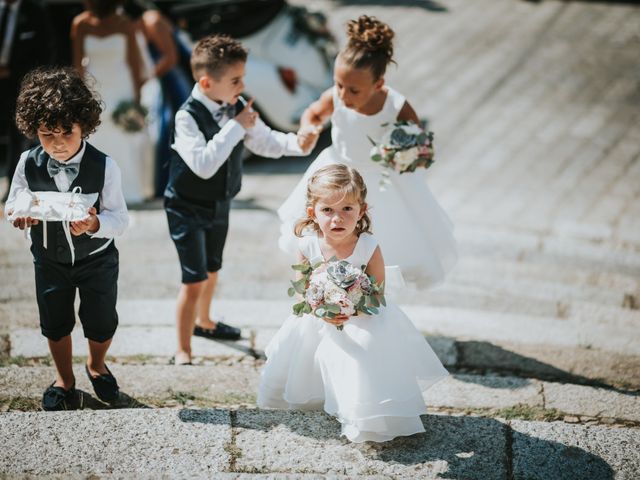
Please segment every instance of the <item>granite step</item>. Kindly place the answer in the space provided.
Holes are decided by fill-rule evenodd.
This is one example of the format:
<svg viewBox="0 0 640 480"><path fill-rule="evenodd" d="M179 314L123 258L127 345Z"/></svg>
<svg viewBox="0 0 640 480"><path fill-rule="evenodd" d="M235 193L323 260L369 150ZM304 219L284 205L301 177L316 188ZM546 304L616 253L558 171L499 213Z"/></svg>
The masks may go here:
<svg viewBox="0 0 640 480"><path fill-rule="evenodd" d="M515 417L539 417L577 422L640 426L640 397L636 394L594 387L558 383L518 377L454 373L424 392L425 403L433 410L478 413L491 416L508 415ZM123 363L127 359L116 359L109 366L118 380L122 394L116 406L120 408L141 406L158 407L255 407L260 372L264 362L248 360L215 360L192 366L178 366L154 364L152 359L136 360L143 363ZM42 392L56 374L52 366L12 366L0 367L0 403L4 410L39 410ZM76 387L81 391L82 399L78 404L87 409L103 409L109 407L97 400L81 363L75 363Z"/></svg>
<svg viewBox="0 0 640 480"><path fill-rule="evenodd" d="M0 430L4 432L5 443L0 455L0 468L4 476L82 475L89 476L139 477L210 478L219 474L253 474L259 476L221 478L282 478L280 474L304 478L443 478L501 479L506 478L633 478L640 465L640 430L634 428L576 425L561 422L509 421L485 417L438 414L423 415L422 419L426 432L380 444L351 444L340 437L340 423L321 412L269 411L252 409L180 408L50 412L11 412L0 415Z"/></svg>

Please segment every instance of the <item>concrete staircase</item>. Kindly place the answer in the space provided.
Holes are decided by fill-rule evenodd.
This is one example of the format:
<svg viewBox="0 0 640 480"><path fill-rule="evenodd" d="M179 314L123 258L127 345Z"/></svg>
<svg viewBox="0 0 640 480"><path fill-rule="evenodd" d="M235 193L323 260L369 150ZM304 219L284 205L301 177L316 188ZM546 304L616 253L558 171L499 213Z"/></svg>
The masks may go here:
<svg viewBox="0 0 640 480"><path fill-rule="evenodd" d="M195 365L178 367L168 365L175 348L174 313L179 274L176 255L158 202L131 211L132 226L118 242L121 255L119 294L120 325L110 351L109 363L121 386L123 395L111 406L97 400L82 370L87 348L79 325L73 333L78 411L39 412L41 393L55 375L44 339L39 333L29 244L4 221L0 225L0 429L4 441L0 456L0 478L131 478L316 479L325 478L636 479L640 471L640 201L640 115L636 73L640 11L634 5L549 1L538 3L507 0L420 2L364 2L313 1L309 3L328 12L335 32L342 32L344 22L366 11L390 23L398 34L398 71L390 70L387 81L406 94L418 112L429 115L438 143L438 161L429 174L429 184L455 222L461 261L443 285L429 292L409 290L396 299L425 336L452 375L425 393L428 414L423 417L426 433L381 444L351 444L339 437L339 424L325 413L265 411L255 409L255 394L267 344L291 308L286 293L291 261L274 248L279 226L274 210L296 183L309 160L249 160L242 192L235 203L215 311L244 330L240 342L215 342L194 337Z"/></svg>

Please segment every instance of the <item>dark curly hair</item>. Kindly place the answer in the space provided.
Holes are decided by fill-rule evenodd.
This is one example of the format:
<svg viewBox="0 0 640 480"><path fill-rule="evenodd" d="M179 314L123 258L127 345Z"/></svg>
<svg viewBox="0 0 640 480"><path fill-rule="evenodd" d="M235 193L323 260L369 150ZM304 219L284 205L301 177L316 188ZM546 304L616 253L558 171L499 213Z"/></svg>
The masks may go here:
<svg viewBox="0 0 640 480"><path fill-rule="evenodd" d="M102 107L96 93L90 89L80 75L73 68L39 68L28 73L23 79L17 100L16 113L16 123L20 131L26 136L33 138L37 135L37 130L41 125L49 129L61 128L66 131L70 131L74 123L79 124L84 139L94 132L99 124Z"/></svg>
<svg viewBox="0 0 640 480"><path fill-rule="evenodd" d="M385 23L371 16L363 15L356 20L348 21L347 28L348 44L340 51L340 56L347 64L357 68L365 68L370 69L375 80L380 79L385 73L388 63L396 63L393 59L393 45L394 31Z"/></svg>
<svg viewBox="0 0 640 480"><path fill-rule="evenodd" d="M193 50L191 57L191 67L194 80L198 81L198 78L205 73L218 79L223 75L226 68L238 62L246 62L248 53L247 49L244 48L240 42L226 35L211 35L198 41Z"/></svg>

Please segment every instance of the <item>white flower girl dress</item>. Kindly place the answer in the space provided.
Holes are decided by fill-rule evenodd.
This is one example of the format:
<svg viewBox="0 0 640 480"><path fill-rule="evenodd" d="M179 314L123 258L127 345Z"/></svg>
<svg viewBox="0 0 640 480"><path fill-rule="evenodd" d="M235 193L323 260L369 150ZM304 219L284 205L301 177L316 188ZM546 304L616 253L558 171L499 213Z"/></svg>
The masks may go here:
<svg viewBox="0 0 640 480"><path fill-rule="evenodd" d="M390 174L389 183L382 192L379 186L383 167L370 160L371 139L378 142L395 121L405 102L404 96L387 86L387 96L382 110L375 115L364 115L346 107L339 97L335 88L333 94L334 111L332 115L332 145L322 151L309 167L300 181L279 209L278 214L282 222L279 243L281 249L289 253L296 253L297 243L293 231L295 221L304 216L307 183L311 175L320 168L330 164L343 163L355 168L362 176L368 188L367 199L370 214L387 266L400 266L404 278L421 286L430 286L441 282L457 261L457 248L453 233L453 225L428 188L423 169L401 175L388 169Z"/></svg>
<svg viewBox="0 0 640 480"><path fill-rule="evenodd" d="M423 392L448 374L425 339L398 306L387 300L387 307L381 307L379 315L350 317L342 331L310 314L299 317L290 315L266 348L267 362L262 372L258 394L258 406L264 408L317 410L323 409L342 423L342 433L352 442L376 441L380 442L425 431L419 415L427 413ZM357 266L367 265L378 243L372 235L362 233L352 254L346 260ZM317 237L311 234L299 240L300 252L313 263L323 259Z"/></svg>

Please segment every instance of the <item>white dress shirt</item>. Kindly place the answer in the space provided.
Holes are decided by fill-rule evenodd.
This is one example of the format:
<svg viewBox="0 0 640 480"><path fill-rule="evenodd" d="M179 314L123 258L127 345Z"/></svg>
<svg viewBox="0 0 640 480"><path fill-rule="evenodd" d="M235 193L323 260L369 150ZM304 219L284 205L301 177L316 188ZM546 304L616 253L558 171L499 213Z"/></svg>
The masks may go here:
<svg viewBox="0 0 640 480"><path fill-rule="evenodd" d="M203 134L199 129L195 120L186 110L179 110L175 117L175 138L172 147L196 175L204 179L212 177L229 157L233 149L240 141L244 141L244 146L254 153L266 157L276 158L285 155L292 155L301 156L306 155L299 147L296 134L275 131L269 128L259 117L254 126L247 130L238 122L225 116L217 124L222 128L207 142ZM194 99L202 103L212 115L219 109L220 105L206 96L196 83L191 94Z"/></svg>
<svg viewBox="0 0 640 480"><path fill-rule="evenodd" d="M89 235L98 238L111 238L121 235L128 225L129 219L128 212L121 188L121 175L120 170L113 158L106 156L104 187L99 194L101 210L97 216L100 224L98 231ZM25 173L25 162L29 151L24 151L21 156L13 177L8 198L5 207L5 217L13 210L13 205L19 192L29 189ZM67 192L70 187L70 181L62 169L53 178L57 188L61 192ZM65 162L69 164L80 163L85 152L86 144L83 140L82 147L78 153Z"/></svg>

